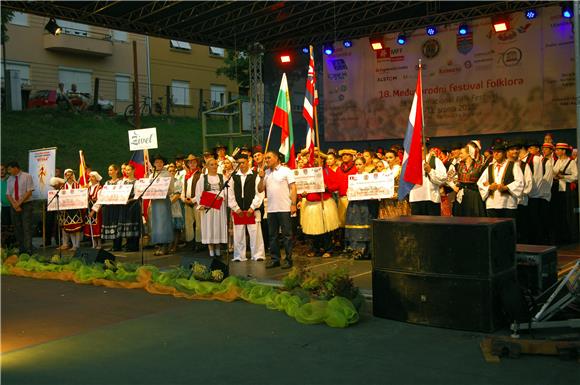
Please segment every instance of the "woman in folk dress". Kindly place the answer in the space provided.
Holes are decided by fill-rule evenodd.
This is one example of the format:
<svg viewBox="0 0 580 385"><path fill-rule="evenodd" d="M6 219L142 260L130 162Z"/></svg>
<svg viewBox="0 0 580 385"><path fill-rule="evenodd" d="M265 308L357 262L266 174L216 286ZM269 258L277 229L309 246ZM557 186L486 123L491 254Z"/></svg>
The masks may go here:
<svg viewBox="0 0 580 385"><path fill-rule="evenodd" d="M95 208L99 193L103 187L99 184L102 178L98 172L93 171L89 173L88 201L88 206L89 214L86 219L84 227L84 236L92 240L93 249L94 248L100 249L102 247L101 240L102 213L98 210L98 206Z"/></svg>
<svg viewBox="0 0 580 385"><path fill-rule="evenodd" d="M113 244L112 251L121 251L121 238L117 238L117 227L122 206L118 205L103 205L100 207L102 210L102 216L101 239L104 240L113 240ZM115 185L122 184L122 181L119 177L119 166L115 164L111 164L108 168L108 174L110 178L104 185Z"/></svg>

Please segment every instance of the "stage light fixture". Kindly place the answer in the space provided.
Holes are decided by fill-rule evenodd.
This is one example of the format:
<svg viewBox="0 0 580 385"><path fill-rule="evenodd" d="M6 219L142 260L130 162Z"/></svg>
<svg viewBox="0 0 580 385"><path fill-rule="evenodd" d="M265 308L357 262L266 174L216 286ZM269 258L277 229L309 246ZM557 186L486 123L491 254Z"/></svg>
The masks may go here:
<svg viewBox="0 0 580 385"><path fill-rule="evenodd" d="M301 52L304 54L309 54L309 47L302 47Z"/></svg>
<svg viewBox="0 0 580 385"><path fill-rule="evenodd" d="M343 46L346 48L351 48L353 44L352 41L348 40L344 40L343 42Z"/></svg>
<svg viewBox="0 0 580 385"><path fill-rule="evenodd" d="M526 19L531 20L536 18L537 16L537 11L534 9L529 9L525 11L525 15Z"/></svg>
<svg viewBox="0 0 580 385"><path fill-rule="evenodd" d="M286 54L282 54L281 56L280 54L280 62L283 63L289 63L291 62L291 58L290 55Z"/></svg>
<svg viewBox="0 0 580 385"><path fill-rule="evenodd" d="M334 53L334 49L332 44L328 43L327 43L323 45L323 52L327 55L332 55Z"/></svg>
<svg viewBox="0 0 580 385"><path fill-rule="evenodd" d="M405 44L407 39L405 34L404 33L400 33L397 38L397 42L399 45L403 45Z"/></svg>
<svg viewBox="0 0 580 385"><path fill-rule="evenodd" d="M508 30L510 28L508 19L504 16L497 16L492 18L492 22L493 28L496 33L500 32L504 32Z"/></svg>
<svg viewBox="0 0 580 385"><path fill-rule="evenodd" d="M60 34L62 31L61 27L59 26L54 18L50 18L48 22L45 27L45 30L49 32L50 34L55 35L55 36Z"/></svg>
<svg viewBox="0 0 580 385"><path fill-rule="evenodd" d="M469 30L469 28L467 24L463 23L458 28L458 34L462 36L464 36L468 34Z"/></svg>
<svg viewBox="0 0 580 385"><path fill-rule="evenodd" d="M370 37L369 39L372 49L376 51L384 49L383 48L383 41L382 37Z"/></svg>
<svg viewBox="0 0 580 385"><path fill-rule="evenodd" d="M566 4L565 4L561 6L562 12L562 16L565 18L569 19L573 17L573 11L571 6Z"/></svg>
<svg viewBox="0 0 580 385"><path fill-rule="evenodd" d="M426 33L428 36L432 36L436 35L438 31L437 30L436 26L429 26L427 27L426 28Z"/></svg>

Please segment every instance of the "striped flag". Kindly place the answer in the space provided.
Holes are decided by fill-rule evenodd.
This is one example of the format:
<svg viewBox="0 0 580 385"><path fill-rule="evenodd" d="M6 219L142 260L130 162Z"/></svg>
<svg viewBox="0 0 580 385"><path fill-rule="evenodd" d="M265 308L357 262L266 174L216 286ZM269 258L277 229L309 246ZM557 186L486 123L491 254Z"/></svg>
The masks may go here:
<svg viewBox="0 0 580 385"><path fill-rule="evenodd" d="M272 120L272 123L281 128L281 136L279 152L284 155L287 166L292 169L296 168L296 159L294 143L290 100L286 75L284 72L282 79L280 88Z"/></svg>
<svg viewBox="0 0 580 385"><path fill-rule="evenodd" d="M83 152L82 150L79 150L80 161L79 168L79 175L78 182L81 188L84 187L88 186L88 176L86 172L86 165Z"/></svg>
<svg viewBox="0 0 580 385"><path fill-rule="evenodd" d="M409 193L415 185L422 185L423 179L423 170L422 163L423 157L422 153L423 121L422 86L421 75L421 64L419 64L418 77L416 88L409 117L408 126L403 144L404 152L398 196L398 200L403 200Z"/></svg>
<svg viewBox="0 0 580 385"><path fill-rule="evenodd" d="M303 116L307 123L308 129L306 141L306 147L309 151L309 161L308 163L311 168L314 164L315 143L314 120L315 108L318 104L318 97L316 87L316 80L312 45L310 48L310 57L307 77L303 110Z"/></svg>

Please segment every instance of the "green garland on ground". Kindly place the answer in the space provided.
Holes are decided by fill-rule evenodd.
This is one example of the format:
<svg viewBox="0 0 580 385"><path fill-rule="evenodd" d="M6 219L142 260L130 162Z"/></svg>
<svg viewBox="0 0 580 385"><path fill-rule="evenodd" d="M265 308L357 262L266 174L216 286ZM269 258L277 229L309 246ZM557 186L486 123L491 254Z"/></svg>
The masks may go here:
<svg viewBox="0 0 580 385"><path fill-rule="evenodd" d="M40 273L47 273L50 278L54 277L59 279L59 273L69 273L67 277L73 276L74 281L80 283L93 283L93 280L103 280L115 282L138 283L143 274L150 274L150 283L160 285L164 288L174 288L177 293L196 297L202 299L222 299L228 301L241 299L250 303L265 306L269 309L281 311L303 324L314 324L325 323L329 326L345 328L359 321L359 314L353 302L359 305L363 302L357 289L353 301L337 295L313 298L312 294L302 288L298 290L276 288L233 276L224 279L214 272L200 272L198 267L194 266L192 271L181 268L177 268L162 272L155 266L106 261L105 265L101 264L86 265L82 260L71 258L61 260L57 255L50 258L34 255L23 254L17 255L4 248L1 252L2 262L1 275L18 275L17 272ZM213 282L196 279L200 274Z"/></svg>

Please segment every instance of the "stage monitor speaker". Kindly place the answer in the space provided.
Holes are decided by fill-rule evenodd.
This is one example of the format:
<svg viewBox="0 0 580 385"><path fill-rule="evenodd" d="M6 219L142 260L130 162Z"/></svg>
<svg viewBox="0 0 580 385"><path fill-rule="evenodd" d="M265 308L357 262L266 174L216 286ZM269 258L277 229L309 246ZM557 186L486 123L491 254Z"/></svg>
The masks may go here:
<svg viewBox="0 0 580 385"><path fill-rule="evenodd" d="M462 330L485 332L492 332L502 327L509 325L511 316L504 315L515 313L508 299L520 293L516 282L515 269L509 270L488 279L483 279L461 276L431 275L381 270L373 270L373 314L378 317L418 324Z"/></svg>
<svg viewBox="0 0 580 385"><path fill-rule="evenodd" d="M557 250L555 246L532 245L524 244L517 244L515 257L516 259L518 281L521 287L529 290L534 294L538 294L546 290L557 281L558 266L557 265Z"/></svg>
<svg viewBox="0 0 580 385"><path fill-rule="evenodd" d="M115 261L116 256L102 249L97 249L85 247L79 247L76 251L73 258L78 258L83 260L87 264L99 263L103 263L107 260Z"/></svg>
<svg viewBox="0 0 580 385"><path fill-rule="evenodd" d="M196 263L206 266L210 271L216 270L220 270L224 273L224 278L229 275L229 268L227 264L220 260L214 257L207 257L185 256L181 257L180 265L188 270Z"/></svg>
<svg viewBox="0 0 580 385"><path fill-rule="evenodd" d="M514 221L510 219L462 217L406 216L373 221L373 268L394 270L415 273L429 273L459 275L483 278L511 269L515 267L515 228Z"/></svg>

